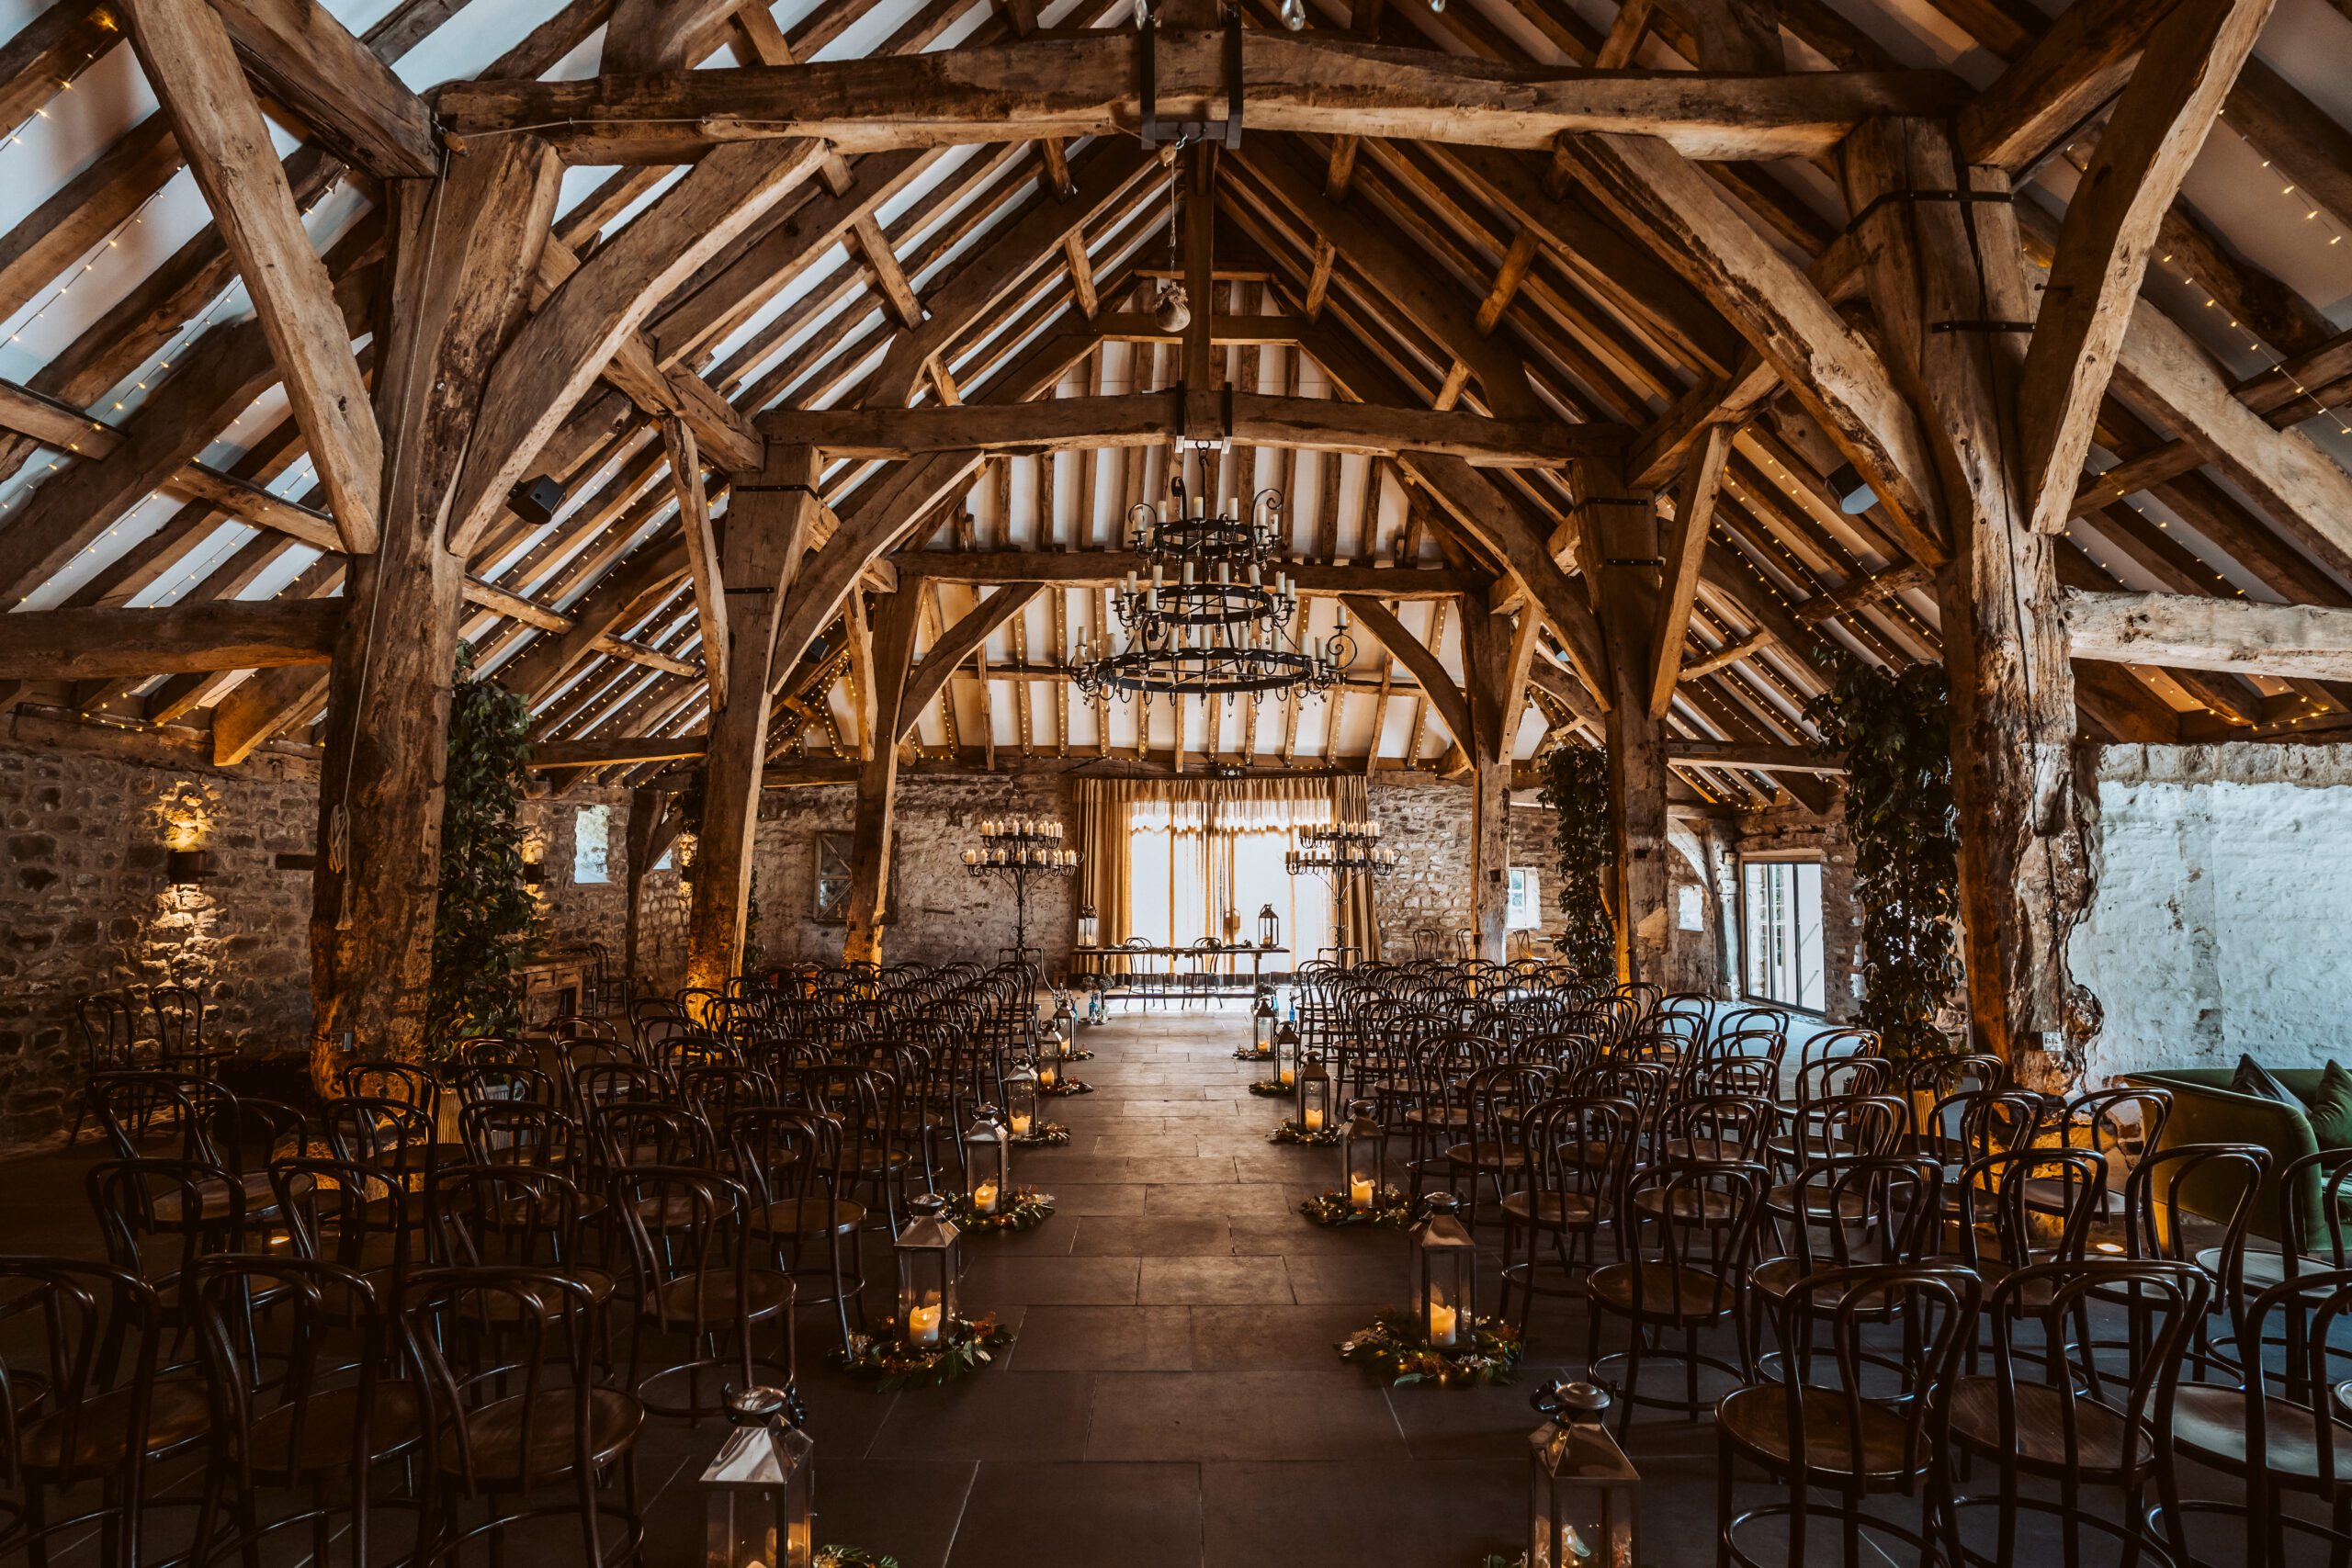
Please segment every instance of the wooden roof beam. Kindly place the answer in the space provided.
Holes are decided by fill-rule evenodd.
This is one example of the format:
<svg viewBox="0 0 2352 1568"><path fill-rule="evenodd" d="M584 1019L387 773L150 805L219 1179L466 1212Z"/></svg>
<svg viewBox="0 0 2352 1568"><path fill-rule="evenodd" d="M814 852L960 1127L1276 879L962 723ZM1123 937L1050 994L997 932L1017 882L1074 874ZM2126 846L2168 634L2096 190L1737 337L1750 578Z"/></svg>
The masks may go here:
<svg viewBox="0 0 2352 1568"><path fill-rule="evenodd" d="M582 82L458 81L437 89L435 104L458 138L534 126L578 163L684 162L723 143L783 137L824 139L843 152L1130 132L1137 44L1125 30L1088 29L1082 34L921 55L601 78ZM1252 28L1242 43L1246 123L1253 129L1334 135L1367 133L1540 149L1562 132L1610 131L1660 137L1689 156L1712 159L1808 156L1829 151L1855 123L1879 114L1957 110L1962 96L1941 73L1820 72L1779 75L1611 73L1499 63ZM1162 113L1216 117L1222 111L1224 39L1221 32L1168 33L1158 39L1158 90Z"/></svg>
<svg viewBox="0 0 2352 1568"><path fill-rule="evenodd" d="M71 608L0 615L0 679L72 681L144 677L184 671L212 671L327 663L342 622L344 604L340 599L201 602L162 608Z"/></svg>
<svg viewBox="0 0 2352 1568"><path fill-rule="evenodd" d="M2294 679L2352 681L2352 609L2291 604L2266 604L2245 600L2165 593L2106 593L2070 589L2064 593L2064 613L2070 656L2080 659Z"/></svg>
<svg viewBox="0 0 2352 1568"><path fill-rule="evenodd" d="M435 178L440 174L442 153L428 108L376 52L347 30L325 6L304 0L210 0L246 69L266 93L293 110L336 155L381 178Z"/></svg>

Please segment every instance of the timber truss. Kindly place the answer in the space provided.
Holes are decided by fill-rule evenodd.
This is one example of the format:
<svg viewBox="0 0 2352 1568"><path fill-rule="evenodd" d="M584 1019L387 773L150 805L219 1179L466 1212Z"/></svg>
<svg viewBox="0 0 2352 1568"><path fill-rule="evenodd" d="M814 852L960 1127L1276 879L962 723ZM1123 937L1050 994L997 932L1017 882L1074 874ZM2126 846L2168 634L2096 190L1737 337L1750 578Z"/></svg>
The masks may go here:
<svg viewBox="0 0 2352 1568"><path fill-rule="evenodd" d="M1619 794L1629 967L1662 944L1666 814L1828 798L1805 709L1844 658L1951 667L1964 811L1997 826L1970 862L1972 987L1995 1036L2057 1030L2064 934L2089 875L2065 750L2092 739L2264 738L2352 728L2352 479L2337 457L2352 341L2293 286L2311 233L2222 235L2181 192L2200 158L2262 162L2316 219L2352 228L2352 136L2256 52L2267 0L2084 0L2052 22L2014 0L1932 0L1934 24L2004 66L1986 86L1882 42L1929 0L1627 0L1603 33L1554 0L1313 1L1297 33L1263 0L1170 0L1143 36L1124 0L562 1L493 59L466 0L404 0L360 37L305 0L60 0L0 49L0 117L38 124L62 86L151 88L161 107L114 136L49 148L70 169L0 242L18 378L0 382L0 666L23 734L107 736L218 767L296 756L322 769L322 831L353 853L319 888L321 1028L400 1017L417 982L396 960L424 906L398 867L438 822L429 782L455 648L529 700L547 777L636 786L650 812L692 768L707 775L700 876L723 888L743 869L761 784L857 781L860 836L878 866L900 767L1433 771L1469 778L1479 804L1480 915L1499 942L1500 809L1514 773L1565 733L1607 743ZM1065 656L1104 631L1126 507L1164 491L1179 445L1220 497L1281 490L1308 637L1351 612L1370 652L1325 699L1136 707L1072 694ZM730 965L741 898L696 897L697 972ZM479 67L420 93L394 68L424 48ZM875 950L881 870L854 890L853 949ZM1191 320L1170 330L1149 306L1167 276L1184 283Z"/></svg>

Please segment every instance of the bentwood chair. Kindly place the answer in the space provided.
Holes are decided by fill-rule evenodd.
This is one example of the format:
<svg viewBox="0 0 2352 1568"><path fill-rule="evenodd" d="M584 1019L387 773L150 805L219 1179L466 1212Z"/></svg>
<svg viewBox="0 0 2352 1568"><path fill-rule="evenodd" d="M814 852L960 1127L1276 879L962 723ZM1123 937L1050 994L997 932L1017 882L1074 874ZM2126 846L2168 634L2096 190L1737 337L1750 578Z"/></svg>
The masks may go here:
<svg viewBox="0 0 2352 1568"><path fill-rule="evenodd" d="M1635 1402L1681 1409L1695 1420L1703 1409L1698 1381L1702 1366L1742 1378L1751 1375L1754 1360L1744 1306L1747 1279L1769 1177L1760 1164L1695 1161L1643 1168L1630 1179L1617 1226L1623 1259L1595 1268L1586 1279L1589 1309L1587 1360L1594 1378L1605 1381L1604 1365L1623 1362L1621 1429L1629 1425ZM1682 1361L1685 1371L1685 1398L1677 1402L1639 1393L1640 1371L1645 1358ZM1736 1363L1701 1354L1700 1331L1727 1323L1736 1334ZM1604 1358L1600 1354L1602 1318L1621 1318L1626 1325L1627 1348ZM1680 1352L1655 1348L1646 1341L1679 1330L1685 1342Z"/></svg>
<svg viewBox="0 0 2352 1568"><path fill-rule="evenodd" d="M2085 1562L2081 1538L2086 1528L2121 1542L2127 1561L2146 1544L2144 1489L2154 1476L2171 1415L2180 1361L2205 1313L2210 1282L2192 1266L2159 1259L2103 1257L2030 1266L2000 1280L1985 1303L1992 1343L1991 1373L1958 1378L1950 1399L1954 1450L1996 1472L1993 1495L1954 1495L1951 1505L1950 1546L1954 1562L2005 1565L2013 1560L2020 1511L2057 1516L2064 1562ZM2080 1325L2095 1307L2116 1304L2131 1317L2132 1329L2121 1364L2080 1338ZM1984 1506L1997 1511L1990 1551L1968 1549L1967 1514ZM2081 1495L2085 1487L2111 1488L2120 1494L2120 1507L2086 1507ZM2026 1480L2043 1482L2056 1498L2024 1493Z"/></svg>
<svg viewBox="0 0 2352 1568"><path fill-rule="evenodd" d="M353 1270L314 1258L269 1258L248 1254L206 1258L191 1271L189 1288L211 1406L204 1509L207 1561L221 1561L232 1548L248 1558L261 1541L287 1529L310 1526L311 1562L328 1568L340 1534L350 1568L368 1568L372 1475L379 1465L411 1451L421 1438L417 1385L384 1376L390 1321L369 1280ZM263 1488L307 1491L310 1506L265 1522L257 1503ZM334 1529L338 1515L348 1515L348 1533ZM218 1540L214 1531L225 1521L231 1533ZM336 1493L348 1494L346 1505L330 1503Z"/></svg>
<svg viewBox="0 0 2352 1568"><path fill-rule="evenodd" d="M398 1311L405 1373L423 1393L419 1561L456 1564L477 1540L497 1546L514 1526L531 1519L572 1517L581 1529L581 1568L609 1568L641 1561L644 1538L636 1449L646 1412L633 1393L600 1384L592 1375L589 1356L594 1303L587 1285L560 1272L503 1268L454 1268L420 1271L402 1285ZM469 1529L458 1516L461 1506L487 1502L487 1517ZM617 1501L607 1495L615 1479L622 1490Z"/></svg>
<svg viewBox="0 0 2352 1568"><path fill-rule="evenodd" d="M751 1223L751 1202L741 1184L707 1169L640 1165L614 1172L613 1204L630 1244L632 1261L628 1288L634 1292L628 1382L650 1414L698 1417L724 1413L723 1388L766 1384L793 1390L796 1356L793 1285L784 1271L768 1265ZM684 1336L687 1351L651 1371L646 1365L647 1338L650 1332ZM774 1359L755 1356L753 1331L772 1325L780 1340ZM673 1399L673 1379L684 1386Z"/></svg>
<svg viewBox="0 0 2352 1568"><path fill-rule="evenodd" d="M1892 1537L1929 1559L1946 1436L1943 1394L1974 1331L1980 1288L1969 1273L1954 1268L1886 1264L1820 1271L1794 1283L1779 1306L1780 1376L1730 1393L1717 1404L1719 1563L1760 1568L1759 1522L1772 1519L1783 1527L1787 1568L1809 1568L1831 1559L1810 1540L1814 1517L1825 1515L1838 1531L1845 1568L1863 1563L1863 1535ZM1761 1469L1786 1486L1788 1499L1734 1515L1735 1459ZM1915 1519L1901 1522L1866 1510L1868 1498L1891 1493L1915 1500ZM1883 1355L1878 1341L1897 1319L1910 1337L1907 1355ZM1883 1561L1874 1540L1871 1562Z"/></svg>
<svg viewBox="0 0 2352 1568"><path fill-rule="evenodd" d="M30 1562L42 1564L55 1543L99 1526L96 1557L107 1568L138 1568L151 1557L142 1549L146 1513L158 1506L150 1468L189 1450L206 1438L211 1411L201 1379L160 1375L165 1331L155 1290L124 1269L63 1258L0 1257L0 1297L30 1342L0 1367L0 1481L19 1495L21 1514L6 1545L24 1548ZM60 1518L53 1505L85 1497L95 1485L95 1506Z"/></svg>

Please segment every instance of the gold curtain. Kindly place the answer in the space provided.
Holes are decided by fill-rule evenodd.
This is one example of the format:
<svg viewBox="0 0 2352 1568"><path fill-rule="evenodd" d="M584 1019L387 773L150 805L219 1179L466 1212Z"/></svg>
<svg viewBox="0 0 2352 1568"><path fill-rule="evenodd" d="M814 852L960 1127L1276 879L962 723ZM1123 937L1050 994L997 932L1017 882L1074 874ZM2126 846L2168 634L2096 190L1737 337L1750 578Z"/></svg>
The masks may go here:
<svg viewBox="0 0 2352 1568"><path fill-rule="evenodd" d="M1133 796L1130 781L1079 780L1075 788L1079 862L1079 904L1091 906L1097 913L1100 946L1115 947L1131 934L1128 928L1130 866L1128 852L1128 814ZM1102 964L1104 973L1126 973L1125 960L1109 959Z"/></svg>
<svg viewBox="0 0 2352 1568"><path fill-rule="evenodd" d="M1380 959L1380 933L1374 880L1366 874L1353 878L1339 913L1340 941L1357 949L1360 961L1370 962ZM1371 818L1367 779L1360 775L1334 775L1329 782L1331 807L1335 820L1363 822Z"/></svg>

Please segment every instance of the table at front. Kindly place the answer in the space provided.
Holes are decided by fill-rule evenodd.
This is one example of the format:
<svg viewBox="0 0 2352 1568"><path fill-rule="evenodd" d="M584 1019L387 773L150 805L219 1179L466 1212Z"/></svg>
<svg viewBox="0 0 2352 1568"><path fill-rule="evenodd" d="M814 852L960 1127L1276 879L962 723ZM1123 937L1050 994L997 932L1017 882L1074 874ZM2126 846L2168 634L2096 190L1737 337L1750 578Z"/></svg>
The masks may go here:
<svg viewBox="0 0 2352 1568"><path fill-rule="evenodd" d="M1069 954L1074 970L1084 961L1088 964L1081 972L1099 975L1107 973L1103 961L1115 957L1138 958L1166 958L1171 960L1170 975L1173 976L1173 960L1184 957L1231 959L1246 954L1252 958L1252 990L1261 979L1264 955L1287 955L1289 950L1284 946L1262 947L1253 943L1232 943L1209 946L1159 944L1145 946L1117 945L1107 947L1072 947Z"/></svg>
<svg viewBox="0 0 2352 1568"><path fill-rule="evenodd" d="M520 966L516 973L523 985L523 1011L525 1027L542 1027L556 1017L580 1012L588 994L588 977L594 958L585 954L550 954Z"/></svg>

